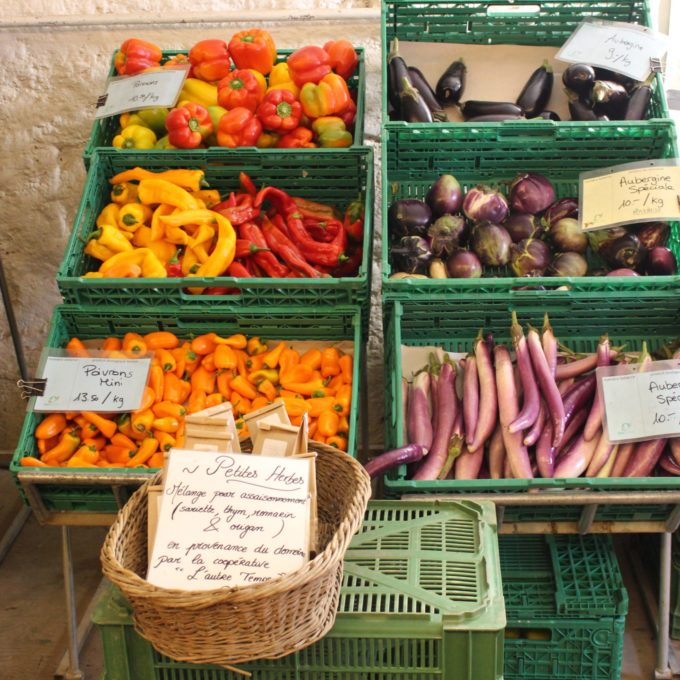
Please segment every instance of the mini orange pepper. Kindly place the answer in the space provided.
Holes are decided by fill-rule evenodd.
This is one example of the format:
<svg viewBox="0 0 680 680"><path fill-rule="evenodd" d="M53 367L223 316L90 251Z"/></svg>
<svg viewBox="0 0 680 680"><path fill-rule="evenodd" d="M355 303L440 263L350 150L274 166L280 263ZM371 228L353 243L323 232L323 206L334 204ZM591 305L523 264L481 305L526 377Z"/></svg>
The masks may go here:
<svg viewBox="0 0 680 680"><path fill-rule="evenodd" d="M321 359L321 374L323 378L339 375L342 371L339 363L340 355L338 349L333 347L323 349Z"/></svg>
<svg viewBox="0 0 680 680"><path fill-rule="evenodd" d="M204 366L199 366L193 373L190 379L191 385L193 390L200 390L206 393L206 395L212 393L215 387L215 371L208 371Z"/></svg>
<svg viewBox="0 0 680 680"><path fill-rule="evenodd" d="M214 372L216 370L215 357L215 351L204 356L201 361L201 366L210 372Z"/></svg>
<svg viewBox="0 0 680 680"><path fill-rule="evenodd" d="M131 414L127 413L123 413L117 420L117 426L119 432L127 437L132 438Z"/></svg>
<svg viewBox="0 0 680 680"><path fill-rule="evenodd" d="M233 378L233 372L228 370L218 370L216 380L216 386L219 393L222 396L226 399L230 399L232 391L229 385L230 380Z"/></svg>
<svg viewBox="0 0 680 680"><path fill-rule="evenodd" d="M263 355L263 360L262 367L272 369L277 367L279 363L281 355L286 346L284 342L280 342L277 346Z"/></svg>
<svg viewBox="0 0 680 680"><path fill-rule="evenodd" d="M49 467L48 464L32 456L25 456L20 459L20 465L23 467Z"/></svg>
<svg viewBox="0 0 680 680"><path fill-rule="evenodd" d="M72 429L63 432L57 445L48 451L42 456L42 461L56 464L66 461L77 450L81 443L81 440Z"/></svg>
<svg viewBox="0 0 680 680"><path fill-rule="evenodd" d="M248 342L244 334L233 334L229 337L223 338L212 333L214 340L216 344L221 345L226 345L234 349L246 349Z"/></svg>
<svg viewBox="0 0 680 680"><path fill-rule="evenodd" d="M44 418L37 427L35 431L35 437L39 439L50 439L60 434L65 429L67 424L65 416L61 413L52 413Z"/></svg>
<svg viewBox="0 0 680 680"><path fill-rule="evenodd" d="M300 426L302 422L302 416L290 416L291 425L296 426Z"/></svg>
<svg viewBox="0 0 680 680"><path fill-rule="evenodd" d="M352 355L347 354L343 354L339 359L339 363L344 380L347 383L352 383L353 377L353 359Z"/></svg>
<svg viewBox="0 0 680 680"><path fill-rule="evenodd" d="M206 408L210 408L210 407L222 404L225 400L225 397L221 393L217 392L206 397Z"/></svg>
<svg viewBox="0 0 680 680"><path fill-rule="evenodd" d="M163 452L168 451L176 445L176 441L172 434L163 431L157 430L152 431L153 436L159 443L159 450Z"/></svg>
<svg viewBox="0 0 680 680"><path fill-rule="evenodd" d="M325 411L333 408L335 401L334 397L328 396L330 397L323 397L311 398L307 400L310 416L317 418Z"/></svg>
<svg viewBox="0 0 680 680"><path fill-rule="evenodd" d="M180 423L179 419L169 416L164 417L153 419L153 429L165 432L172 433L176 432L179 428Z"/></svg>
<svg viewBox="0 0 680 680"><path fill-rule="evenodd" d="M163 451L158 451L152 455L147 462L147 466L150 468L162 468L164 464L165 458Z"/></svg>
<svg viewBox="0 0 680 680"><path fill-rule="evenodd" d="M152 437L148 437L143 440L139 448L133 457L126 463L126 467L134 467L145 464L158 449L159 441Z"/></svg>
<svg viewBox="0 0 680 680"><path fill-rule="evenodd" d="M266 406L271 402L264 396L258 396L252 400L251 405L251 410L257 410Z"/></svg>
<svg viewBox="0 0 680 680"><path fill-rule="evenodd" d="M309 423L308 430L308 435L309 439L314 439L318 426L317 420L315 419Z"/></svg>
<svg viewBox="0 0 680 680"><path fill-rule="evenodd" d="M90 412L82 412L82 416L87 420L94 425L101 431L103 435L110 439L114 434L116 432L117 426L114 421L107 419L96 413Z"/></svg>
<svg viewBox="0 0 680 680"><path fill-rule="evenodd" d="M121 432L116 432L111 439L111 444L115 446L121 446L130 449L136 448L135 442L129 437Z"/></svg>
<svg viewBox="0 0 680 680"><path fill-rule="evenodd" d="M339 415L334 411L330 409L322 412L318 417L318 433L325 437L335 436L338 432L339 420Z"/></svg>
<svg viewBox="0 0 680 680"><path fill-rule="evenodd" d="M160 365L165 373L171 372L175 370L176 366L176 360L173 354L169 350L161 348L154 350Z"/></svg>
<svg viewBox="0 0 680 680"><path fill-rule="evenodd" d="M266 352L268 349L266 343L263 343L260 337L255 336L251 338L247 341L247 353L252 356Z"/></svg>
<svg viewBox="0 0 680 680"><path fill-rule="evenodd" d="M327 387L334 392L336 391L345 384L342 373L339 374L330 379L326 378L325 383L327 380Z"/></svg>
<svg viewBox="0 0 680 680"><path fill-rule="evenodd" d="M284 405L289 416L300 416L309 411L306 400L286 397L277 397L274 402L281 401Z"/></svg>
<svg viewBox="0 0 680 680"><path fill-rule="evenodd" d="M295 391L294 388L289 387L289 384L304 383L313 379L313 370L308 366L304 364L298 364L286 370L281 369L280 374L280 382L285 388Z"/></svg>
<svg viewBox="0 0 680 680"><path fill-rule="evenodd" d="M339 435L334 435L327 438L325 443L330 446L337 448L342 451L347 451L348 441L346 437Z"/></svg>
<svg viewBox="0 0 680 680"><path fill-rule="evenodd" d="M277 388L269 379L265 379L259 383L257 388L258 392L262 393L269 401L273 401L277 395Z"/></svg>
<svg viewBox="0 0 680 680"><path fill-rule="evenodd" d="M316 379L303 383L289 383L285 386L290 390L305 396L316 397L328 396L333 392L325 386L322 381L318 379Z"/></svg>
<svg viewBox="0 0 680 680"><path fill-rule="evenodd" d="M147 350L146 344L143 339L142 336L136 333L126 333L123 339L122 349L127 355L132 357L145 355Z"/></svg>
<svg viewBox="0 0 680 680"><path fill-rule="evenodd" d="M230 381L229 385L233 391L237 392L238 394L251 400L257 398L257 391L249 381L241 375L238 375Z"/></svg>
<svg viewBox="0 0 680 680"><path fill-rule="evenodd" d="M150 408L155 403L156 395L154 391L151 387L147 385L144 389L142 400L139 407L135 412L144 411Z"/></svg>
<svg viewBox="0 0 680 680"><path fill-rule="evenodd" d="M187 413L190 414L196 413L206 408L206 394L203 390L195 389L191 391L187 405Z"/></svg>
<svg viewBox="0 0 680 680"><path fill-rule="evenodd" d="M246 361L246 365L250 373L257 371L263 367L266 354L259 354L248 357Z"/></svg>
<svg viewBox="0 0 680 680"><path fill-rule="evenodd" d="M72 337L67 344L65 348L70 356L74 356L87 357L91 355L81 340L76 337Z"/></svg>
<svg viewBox="0 0 680 680"><path fill-rule="evenodd" d="M321 350L313 348L304 353L300 358L300 363L309 366L313 370L319 370L321 366Z"/></svg>
<svg viewBox="0 0 680 680"><path fill-rule="evenodd" d="M41 456L51 449L55 447L59 442L59 438L60 437L56 436L48 439L37 439L36 441L37 449Z"/></svg>
<svg viewBox="0 0 680 680"><path fill-rule="evenodd" d="M338 435L347 436L349 432L349 422L347 416L341 414L338 429Z"/></svg>
<svg viewBox="0 0 680 680"><path fill-rule="evenodd" d="M122 446L111 445L106 446L102 451L102 456L111 463L119 463L126 464L135 454L136 446L130 448Z"/></svg>
<svg viewBox="0 0 680 680"><path fill-rule="evenodd" d="M237 393L232 394L231 402L234 409L239 415L243 415L248 413L252 410L251 401L247 398Z"/></svg>
<svg viewBox="0 0 680 680"><path fill-rule="evenodd" d="M247 365L247 362L249 358L247 354L242 350L236 350L237 366L238 374L242 376L246 379L250 371Z"/></svg>
<svg viewBox="0 0 680 680"><path fill-rule="evenodd" d="M338 388L335 395L336 404L335 409L341 416L347 416L350 410L352 394L352 384L344 384Z"/></svg>
<svg viewBox="0 0 680 680"><path fill-rule="evenodd" d="M156 350L161 349L170 350L179 347L179 340L175 334L168 331L154 331L143 336L145 342L149 350Z"/></svg>
<svg viewBox="0 0 680 680"><path fill-rule="evenodd" d="M151 409L133 414L131 418L132 428L133 431L144 433L149 432L155 417Z"/></svg>
<svg viewBox="0 0 680 680"><path fill-rule="evenodd" d="M219 344L215 350L214 355L214 359L215 367L219 369L237 369L237 358L234 349L228 345L224 344Z"/></svg>
<svg viewBox="0 0 680 680"><path fill-rule="evenodd" d="M181 380L173 373L169 373L165 375L164 384L164 388L162 392L162 398L158 402L163 401L175 403L183 403L182 397L182 391Z"/></svg>
<svg viewBox="0 0 680 680"><path fill-rule="evenodd" d="M191 350L198 355L202 356L211 353L209 352L214 352L216 345L214 338L214 333L199 335L193 339L191 343Z"/></svg>
<svg viewBox="0 0 680 680"><path fill-rule="evenodd" d="M122 344L122 340L119 338L113 337L109 337L104 340L102 347L102 351L117 351L121 350Z"/></svg>
<svg viewBox="0 0 680 680"><path fill-rule="evenodd" d="M153 406L152 410L156 418L173 417L171 418L182 419L186 414L186 409L182 404L169 401L161 401Z"/></svg>
<svg viewBox="0 0 680 680"><path fill-rule="evenodd" d="M152 365L150 369L149 380L150 386L154 393L154 401L157 402L161 401L164 397L165 383L164 373L162 367L158 365Z"/></svg>
<svg viewBox="0 0 680 680"><path fill-rule="evenodd" d="M187 380L180 380L179 385L181 391L180 394L180 398L179 403L184 404L188 400L190 395L192 391L192 387L191 383Z"/></svg>
<svg viewBox="0 0 680 680"><path fill-rule="evenodd" d="M89 463L96 463L99 457L99 453L96 447L89 445L83 444L74 454L73 458L79 458L79 459Z"/></svg>
<svg viewBox="0 0 680 680"><path fill-rule="evenodd" d="M279 367L280 375L287 373L292 367L297 365L301 362L301 358L298 352L290 348L286 348L282 353L279 362Z"/></svg>

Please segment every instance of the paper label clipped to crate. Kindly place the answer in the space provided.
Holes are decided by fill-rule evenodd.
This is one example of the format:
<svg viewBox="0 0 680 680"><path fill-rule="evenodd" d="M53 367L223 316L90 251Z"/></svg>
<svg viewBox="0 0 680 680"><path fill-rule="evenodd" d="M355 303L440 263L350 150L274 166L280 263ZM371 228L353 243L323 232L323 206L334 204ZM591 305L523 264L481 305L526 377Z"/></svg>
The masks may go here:
<svg viewBox="0 0 680 680"><path fill-rule="evenodd" d="M580 174L579 211L579 219L581 227L584 231L592 231L621 225L662 220L680 220L680 166L677 159L655 159L651 160L619 165Z"/></svg>
<svg viewBox="0 0 680 680"><path fill-rule="evenodd" d="M654 31L644 26L628 23L590 20L581 22L556 55L556 59L572 63L584 63L594 66L608 69L639 81L645 80L651 72L653 60L657 62L664 56L668 48L668 36Z"/></svg>
<svg viewBox="0 0 680 680"><path fill-rule="evenodd" d="M61 350L51 350L43 358L40 378L46 381L43 394L36 397L32 409L39 412L56 411L80 411L123 412L136 410L141 404L151 362L151 357L135 359L108 358L105 352L92 351L88 357L79 357L67 356Z"/></svg>
<svg viewBox="0 0 680 680"><path fill-rule="evenodd" d="M179 95L189 71L189 66L181 65L171 69L162 69L131 76L112 77L108 82L106 92L97 100L95 118L99 119L126 112L155 107L172 107L177 102Z"/></svg>
<svg viewBox="0 0 680 680"><path fill-rule="evenodd" d="M148 582L161 587L188 590L207 590L261 583L298 569L308 560L311 498L308 485L314 468L313 460L172 449L170 456L154 544L147 576Z"/></svg>
<svg viewBox="0 0 680 680"><path fill-rule="evenodd" d="M604 408L604 421L610 441L616 443L672 437L680 435L680 360L663 360L650 363L645 371L640 372L635 364L601 367L596 370L599 397Z"/></svg>

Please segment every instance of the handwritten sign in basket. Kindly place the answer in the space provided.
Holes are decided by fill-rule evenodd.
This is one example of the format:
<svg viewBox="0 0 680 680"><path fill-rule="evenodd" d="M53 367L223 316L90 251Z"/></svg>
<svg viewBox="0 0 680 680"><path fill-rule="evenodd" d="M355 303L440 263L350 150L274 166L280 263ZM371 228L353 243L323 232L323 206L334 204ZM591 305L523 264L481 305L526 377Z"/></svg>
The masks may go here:
<svg viewBox="0 0 680 680"><path fill-rule="evenodd" d="M310 558L308 553L311 511L310 479L314 476L314 458L283 458L231 453L212 453L201 451L171 450L156 534L147 577L148 582L161 587L188 590L203 590L257 584L297 570Z"/></svg>

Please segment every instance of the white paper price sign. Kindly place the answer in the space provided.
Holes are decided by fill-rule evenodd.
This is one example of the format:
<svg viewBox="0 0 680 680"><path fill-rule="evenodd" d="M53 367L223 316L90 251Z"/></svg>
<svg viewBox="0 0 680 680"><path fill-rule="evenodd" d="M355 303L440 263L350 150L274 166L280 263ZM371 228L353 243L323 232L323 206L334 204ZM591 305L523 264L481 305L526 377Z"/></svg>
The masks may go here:
<svg viewBox="0 0 680 680"><path fill-rule="evenodd" d="M620 165L580 174L579 209L579 220L582 230L587 231L634 223L664 220L680 220L680 167L677 159L659 159Z"/></svg>
<svg viewBox="0 0 680 680"><path fill-rule="evenodd" d="M310 525L310 507L309 480L314 468L313 459L280 458L242 454L211 453L202 451L171 450L156 534L147 576L149 582L160 587L190 590L206 590L259 583L299 569L307 560Z"/></svg>
<svg viewBox="0 0 680 680"><path fill-rule="evenodd" d="M32 408L36 411L83 411L122 412L136 410L140 406L152 358L128 359L115 359L98 356L83 357L59 356L52 355L45 358L41 378L46 380L44 394L36 398Z"/></svg>
<svg viewBox="0 0 680 680"><path fill-rule="evenodd" d="M559 60L574 63L586 63L590 65L605 68L627 76L639 81L645 80L651 72L651 59L660 60L667 51L668 37L643 26L619 22L593 21L585 21L580 23L574 32L554 57Z"/></svg>
<svg viewBox="0 0 680 680"><path fill-rule="evenodd" d="M596 372L599 390L604 407L605 421L609 438L613 442L623 442L670 437L680 435L680 361L676 360L653 361L645 372L638 372L635 365L614 366L598 368Z"/></svg>
<svg viewBox="0 0 680 680"><path fill-rule="evenodd" d="M95 115L97 119L119 114L124 112L156 107L172 107L176 102L189 70L189 66L180 66L176 68L159 70L132 76L112 77L108 83L106 93L99 98Z"/></svg>

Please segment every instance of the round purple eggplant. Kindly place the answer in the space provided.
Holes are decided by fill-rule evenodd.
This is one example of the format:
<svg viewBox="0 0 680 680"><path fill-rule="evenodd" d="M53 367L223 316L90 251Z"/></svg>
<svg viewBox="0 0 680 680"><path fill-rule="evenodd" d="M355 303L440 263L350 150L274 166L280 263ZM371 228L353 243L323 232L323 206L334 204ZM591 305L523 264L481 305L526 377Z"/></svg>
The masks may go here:
<svg viewBox="0 0 680 680"><path fill-rule="evenodd" d="M460 250L449 257L446 264L450 278L481 278L483 271L482 264L475 253L468 251Z"/></svg>
<svg viewBox="0 0 680 680"><path fill-rule="evenodd" d="M523 240L534 237L543 231L543 227L540 220L536 215L521 213L511 213L505 221L503 225L510 235L513 242L518 243Z"/></svg>
<svg viewBox="0 0 680 680"><path fill-rule="evenodd" d="M647 254L646 267L646 273L650 275L673 275L677 274L677 262L675 257L671 250L662 246L658 246L651 249Z"/></svg>
<svg viewBox="0 0 680 680"><path fill-rule="evenodd" d="M542 222L547 230L557 221L567 217L577 219L579 204L578 199L567 197L558 200L548 207L542 217Z"/></svg>
<svg viewBox="0 0 680 680"><path fill-rule="evenodd" d="M431 186L425 200L430 207L435 218L445 214L452 214L458 212L461 208L463 200L463 193L460 185L456 178L448 174L443 174Z"/></svg>
<svg viewBox="0 0 680 680"><path fill-rule="evenodd" d="M404 199L393 202L388 211L388 222L389 234L392 239L396 239L405 236L425 236L428 227L432 221L432 212L429 206L425 202L415 199Z"/></svg>
<svg viewBox="0 0 680 680"><path fill-rule="evenodd" d="M553 223L548 233L551 241L557 252L564 252L569 251L584 254L588 247L588 240L587 236L581 229L577 220L570 217L565 217Z"/></svg>
<svg viewBox="0 0 680 680"><path fill-rule="evenodd" d="M471 237L471 247L484 265L491 266L502 266L508 263L510 256L510 247L512 243L512 239L506 229L498 224L491 222L483 222L474 226Z"/></svg>
<svg viewBox="0 0 680 680"><path fill-rule="evenodd" d="M437 257L452 255L457 249L467 241L468 233L468 228L465 219L459 215L447 215L440 216L428 229L427 234L430 239L430 243L433 254Z"/></svg>
<svg viewBox="0 0 680 680"><path fill-rule="evenodd" d="M512 209L517 212L534 214L542 212L550 206L555 200L555 191L552 184L547 178L542 175L534 173L519 174L511 183L509 191L509 202Z"/></svg>
<svg viewBox="0 0 680 680"><path fill-rule="evenodd" d="M486 185L479 185L467 192L464 198L462 207L465 214L468 218L474 222L478 222L489 221L497 223L503 222L507 216L508 212L508 202L504 195L498 191Z"/></svg>
<svg viewBox="0 0 680 680"><path fill-rule="evenodd" d="M583 256L574 252L565 252L557 255L552 261L548 270L549 276L562 277L581 277L587 275L588 266L587 262Z"/></svg>
<svg viewBox="0 0 680 680"><path fill-rule="evenodd" d="M510 265L516 277L525 277L542 276L551 262L552 254L548 245L543 240L532 238L527 238L519 243L511 245L511 250Z"/></svg>

